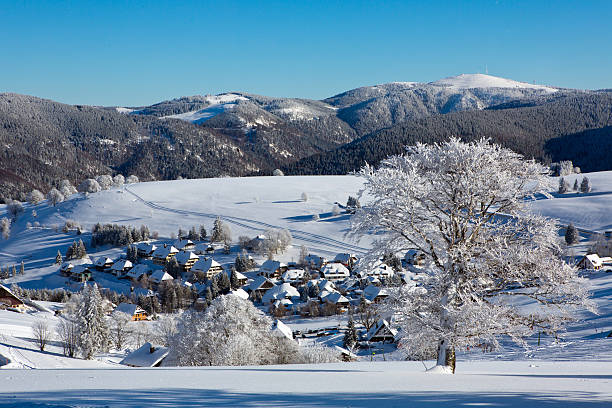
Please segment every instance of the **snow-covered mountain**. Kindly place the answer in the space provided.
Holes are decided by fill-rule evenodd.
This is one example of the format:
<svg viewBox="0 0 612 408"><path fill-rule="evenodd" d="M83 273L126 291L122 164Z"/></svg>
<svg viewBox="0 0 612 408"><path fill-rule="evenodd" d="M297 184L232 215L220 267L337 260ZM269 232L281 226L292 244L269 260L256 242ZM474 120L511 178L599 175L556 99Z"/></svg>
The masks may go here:
<svg viewBox="0 0 612 408"><path fill-rule="evenodd" d="M429 83L429 85L447 86L458 89L491 88L510 88L533 89L540 90L551 93L556 92L558 88L526 83L484 74L460 74L460 75L443 79Z"/></svg>

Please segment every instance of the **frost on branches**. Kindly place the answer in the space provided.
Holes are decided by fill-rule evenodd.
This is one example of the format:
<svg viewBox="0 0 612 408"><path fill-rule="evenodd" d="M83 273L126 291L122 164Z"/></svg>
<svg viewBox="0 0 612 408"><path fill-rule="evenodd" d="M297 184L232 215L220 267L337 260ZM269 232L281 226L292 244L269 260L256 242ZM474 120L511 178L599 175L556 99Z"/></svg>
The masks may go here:
<svg viewBox="0 0 612 408"><path fill-rule="evenodd" d="M77 341L78 347L85 359L93 359L95 353L103 351L108 351L109 346L110 332L106 320L106 316L103 308L102 297L95 283L92 285L85 285L80 296L80 300L76 308L75 318L75 322L78 328Z"/></svg>
<svg viewBox="0 0 612 408"><path fill-rule="evenodd" d="M360 171L366 182L364 192L373 198L371 203L354 217L352 231L356 236L374 232L383 237L376 242L368 258L375 260L385 253L417 248L427 255L427 263L416 284L402 286L391 293L386 304L403 330L402 345L412 357L423 357L437 353L437 364L454 373L455 361L455 348L471 346L497 347L499 335L507 335L519 343L534 331L556 332L569 320L574 308L594 309L576 269L563 262L557 227L553 221L530 213L527 199L538 193L547 194L551 186L544 167L513 152L482 140L474 143L465 143L452 139L440 145L418 145L408 149L407 154L388 158L378 170L367 166Z"/></svg>

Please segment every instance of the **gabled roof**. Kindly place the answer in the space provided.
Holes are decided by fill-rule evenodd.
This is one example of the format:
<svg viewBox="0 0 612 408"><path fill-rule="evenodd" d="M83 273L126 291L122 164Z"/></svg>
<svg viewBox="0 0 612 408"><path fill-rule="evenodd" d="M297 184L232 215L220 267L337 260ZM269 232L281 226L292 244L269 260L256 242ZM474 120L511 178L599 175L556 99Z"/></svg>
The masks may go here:
<svg viewBox="0 0 612 408"><path fill-rule="evenodd" d="M99 256L94 263L94 265L101 267L107 264L113 264L113 260L108 257L103 256Z"/></svg>
<svg viewBox="0 0 612 408"><path fill-rule="evenodd" d="M369 341L375 336L383 329L387 329L391 336L395 337L397 334L397 330L393 329L385 319L380 319L375 325L371 327L369 331L366 333L365 338L366 341Z"/></svg>
<svg viewBox="0 0 612 408"><path fill-rule="evenodd" d="M81 264L82 265L77 265L73 267L70 271L71 274L80 274L84 273L89 272L89 265L85 265Z"/></svg>
<svg viewBox="0 0 612 408"><path fill-rule="evenodd" d="M377 297L382 296L380 297L388 296L388 293L386 289L376 286L372 285L368 285L364 290L363 293L363 297L369 301L374 301Z"/></svg>
<svg viewBox="0 0 612 408"><path fill-rule="evenodd" d="M179 250L173 246L168 246L164 247L160 247L155 250L152 255L157 258L165 258L169 255L171 254L175 254L179 252Z"/></svg>
<svg viewBox="0 0 612 408"><path fill-rule="evenodd" d="M172 280L174 279L171 275L166 272L162 270L157 270L151 275L150 280L154 283L160 283L163 281L168 280Z"/></svg>
<svg viewBox="0 0 612 408"><path fill-rule="evenodd" d="M151 243L145 242L140 242L136 244L136 248L141 251L150 253L156 250L157 248L157 246Z"/></svg>
<svg viewBox="0 0 612 408"><path fill-rule="evenodd" d="M297 280L301 280L303 278L305 271L302 269L290 269L288 270L282 274L282 280L285 282L293 282Z"/></svg>
<svg viewBox="0 0 612 408"><path fill-rule="evenodd" d="M294 298L299 298L300 295L296 288L292 286L288 283L282 283L281 285L275 286L267 290L264 294L262 298L262 303L270 303L277 299Z"/></svg>
<svg viewBox="0 0 612 408"><path fill-rule="evenodd" d="M272 273L283 267L286 267L287 265L279 261L273 260L266 260L259 268L260 272L267 272Z"/></svg>
<svg viewBox="0 0 612 408"><path fill-rule="evenodd" d="M186 247L192 247L194 246L194 242L188 239L179 239L174 242L174 246L177 248L182 249Z"/></svg>
<svg viewBox="0 0 612 408"><path fill-rule="evenodd" d="M248 293L244 290L241 288L237 288L239 289L232 290L231 289L230 294L237 296L245 300L247 300L249 297Z"/></svg>
<svg viewBox="0 0 612 408"><path fill-rule="evenodd" d="M290 340L293 340L293 333L290 327L285 324L281 321L277 319L273 324L271 330L273 334L280 337L284 337Z"/></svg>
<svg viewBox="0 0 612 408"><path fill-rule="evenodd" d="M212 268L220 268L221 266L220 264L211 257L206 257L208 258L201 258L197 261L194 264L191 269L192 272L206 272L210 270Z"/></svg>
<svg viewBox="0 0 612 408"><path fill-rule="evenodd" d="M347 263L353 260L357 259L358 258L354 255L349 253L338 253L334 259L334 262Z"/></svg>
<svg viewBox="0 0 612 408"><path fill-rule="evenodd" d="M0 297L9 297L13 299L18 303L22 305L26 304L17 296L7 287L1 284L0 285Z"/></svg>
<svg viewBox="0 0 612 408"><path fill-rule="evenodd" d="M153 367L160 363L169 353L169 349L165 347L146 342L145 344L131 353L122 360L119 364L138 367Z"/></svg>
<svg viewBox="0 0 612 408"><path fill-rule="evenodd" d="M176 259L178 263L183 265L190 261L191 260L196 260L196 262L199 258L200 257L193 252L191 251L181 251L175 255L175 259Z"/></svg>
<svg viewBox="0 0 612 408"><path fill-rule="evenodd" d="M132 262L128 260L122 259L115 262L111 268L111 270L118 271L122 271L125 269L132 268L133 266Z"/></svg>
<svg viewBox="0 0 612 408"><path fill-rule="evenodd" d="M347 277L351 276L349 270L341 263L328 263L321 268L321 272L326 278L328 274L329 275Z"/></svg>
<svg viewBox="0 0 612 408"><path fill-rule="evenodd" d="M334 292L332 293L326 294L326 296L320 298L325 301L333 304L344 303L349 303L348 299L338 292Z"/></svg>
<svg viewBox="0 0 612 408"><path fill-rule="evenodd" d="M137 264L131 269L127 272L126 276L131 277L129 278L139 279L143 274L147 274L151 271L151 267L145 264Z"/></svg>
<svg viewBox="0 0 612 408"><path fill-rule="evenodd" d="M133 316L138 313L145 313L145 311L137 305L135 304L128 303L122 302L117 306L113 312L113 313L118 312L124 313L130 316Z"/></svg>
<svg viewBox="0 0 612 408"><path fill-rule="evenodd" d="M246 290L248 290L252 291L260 289L264 284L269 283L270 285L274 285L274 283L267 278L263 276L257 276L250 284L245 287Z"/></svg>

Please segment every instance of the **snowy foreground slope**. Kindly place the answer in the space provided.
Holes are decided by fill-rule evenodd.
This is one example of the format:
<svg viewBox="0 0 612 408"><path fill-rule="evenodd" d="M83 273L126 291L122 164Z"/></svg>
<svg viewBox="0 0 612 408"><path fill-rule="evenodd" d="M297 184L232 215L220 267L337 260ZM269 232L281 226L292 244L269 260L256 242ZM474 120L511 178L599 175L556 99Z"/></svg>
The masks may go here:
<svg viewBox="0 0 612 408"><path fill-rule="evenodd" d="M215 367L174 369L70 370L2 370L2 387L0 391L0 407L55 407L76 406L133 407L168 406L191 407L219 406L226 407L403 407L463 406L526 407L536 406L583 407L609 407L612 402L612 373L609 362L541 362L461 362L455 376L443 376L424 372L420 362L345 363L305 366Z"/></svg>

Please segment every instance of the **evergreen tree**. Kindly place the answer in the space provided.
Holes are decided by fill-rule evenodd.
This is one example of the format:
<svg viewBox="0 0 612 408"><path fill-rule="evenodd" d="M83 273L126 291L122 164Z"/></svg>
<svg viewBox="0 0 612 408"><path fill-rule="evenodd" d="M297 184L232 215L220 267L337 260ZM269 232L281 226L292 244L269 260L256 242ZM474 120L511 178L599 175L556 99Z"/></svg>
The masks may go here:
<svg viewBox="0 0 612 408"><path fill-rule="evenodd" d="M25 269L23 260L22 259L20 266L20 272L19 270L20 275L24 275L25 273Z"/></svg>
<svg viewBox="0 0 612 408"><path fill-rule="evenodd" d="M231 272L230 283L231 289L238 289L240 286L237 277L236 270L233 266Z"/></svg>
<svg viewBox="0 0 612 408"><path fill-rule="evenodd" d="M222 271L221 273L217 274L217 283L220 295L221 294L228 294L231 289L231 283L229 278L226 272Z"/></svg>
<svg viewBox="0 0 612 408"><path fill-rule="evenodd" d="M209 286L212 296L213 299L217 297L219 294L219 289L216 277L212 277L214 278L210 279L210 286Z"/></svg>
<svg viewBox="0 0 612 408"><path fill-rule="evenodd" d="M565 240L568 245L572 245L579 242L579 233L576 227L571 223L570 223L566 229L565 236Z"/></svg>
<svg viewBox="0 0 612 408"><path fill-rule="evenodd" d="M579 186L578 181L576 178L573 186L573 191L579 191Z"/></svg>
<svg viewBox="0 0 612 408"><path fill-rule="evenodd" d="M347 349L351 349L357 344L358 340L357 334L354 322L352 317L351 315L348 322L348 326L347 330L343 339L343 347Z"/></svg>
<svg viewBox="0 0 612 408"><path fill-rule="evenodd" d="M201 224L200 229L199 240L203 240L206 239L207 235L207 232L203 224L202 226Z"/></svg>
<svg viewBox="0 0 612 408"><path fill-rule="evenodd" d="M213 299L212 292L210 287L207 287L205 291L205 293L204 297L206 301L207 307L211 303Z"/></svg>
<svg viewBox="0 0 612 408"><path fill-rule="evenodd" d="M106 322L106 317L102 305L102 298L100 293L96 284L89 286L86 283L81 293L81 298L76 313L76 321L78 329L78 346L84 358L89 359L93 359L94 354L101 351L107 351L109 346L110 332Z"/></svg>
<svg viewBox="0 0 612 408"><path fill-rule="evenodd" d="M559 186L558 193L561 194L568 192L569 188L569 184L562 176L559 180Z"/></svg>
<svg viewBox="0 0 612 408"><path fill-rule="evenodd" d="M59 264L58 265L62 264L63 260L62 256L60 251L58 250L55 260L55 264Z"/></svg>
<svg viewBox="0 0 612 408"><path fill-rule="evenodd" d="M588 178L586 177L585 176L582 180L580 187L580 192L583 193L589 193L591 190L590 182Z"/></svg>
<svg viewBox="0 0 612 408"><path fill-rule="evenodd" d="M82 240L80 238L77 247L77 257L80 259L85 258L87 255L86 249L84 244Z"/></svg>
<svg viewBox="0 0 612 408"><path fill-rule="evenodd" d="M178 229L178 233L177 235L179 240L185 237L185 233L183 229L182 231L182 228L180 228Z"/></svg>

